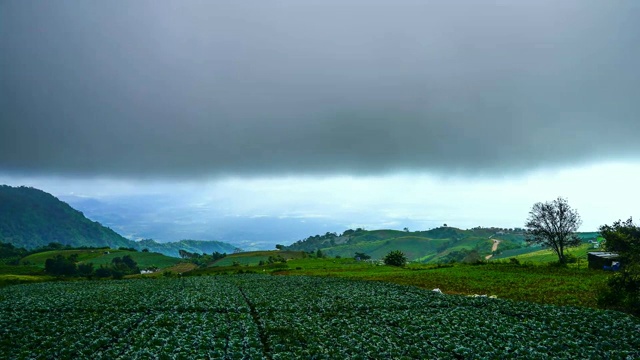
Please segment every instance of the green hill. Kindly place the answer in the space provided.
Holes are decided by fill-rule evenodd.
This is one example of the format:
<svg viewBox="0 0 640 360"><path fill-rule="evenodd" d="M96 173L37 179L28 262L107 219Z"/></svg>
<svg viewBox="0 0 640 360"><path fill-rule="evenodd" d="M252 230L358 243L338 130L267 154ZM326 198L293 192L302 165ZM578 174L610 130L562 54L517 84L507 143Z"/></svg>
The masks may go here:
<svg viewBox="0 0 640 360"><path fill-rule="evenodd" d="M148 249L151 253L156 252L169 256L178 257L179 250L201 253L231 253L239 249L234 246L223 242L215 241L182 240L177 242L159 243L149 239L137 242L125 238L109 228L86 218L83 213L74 209L66 203L50 194L38 189L27 187L13 187L5 185L0 185L0 243L6 243L11 244L17 248L24 248L30 250L46 246L51 243L56 243L76 248L80 247L131 248L139 250Z"/></svg>
<svg viewBox="0 0 640 360"><path fill-rule="evenodd" d="M465 230L447 226L443 226L426 231L374 230L369 231L363 229L347 230L340 235L328 232L323 235L315 235L293 243L283 249L310 252L314 252L319 249L328 256L353 257L356 252L364 253L375 259L380 259L393 250L401 250L409 260L427 263L461 261L471 254L476 254L475 258L484 258L490 255L515 254L520 255L540 250L540 247L527 247L523 230L519 229L486 228L480 227ZM578 233L585 242L596 238L598 233ZM494 240L499 240L498 248L493 252Z"/></svg>
<svg viewBox="0 0 640 360"><path fill-rule="evenodd" d="M142 252L126 250L110 249L75 249L71 250L57 250L41 252L30 255L22 259L20 263L25 263L31 265L44 268L46 259L54 258L57 254L66 257L75 254L78 256L78 263L92 263L97 266L102 265L109 265L115 257L121 257L128 255L137 263L140 268L146 268L151 266L155 266L159 268L164 268L172 266L181 261L180 259L153 252Z"/></svg>
<svg viewBox="0 0 640 360"><path fill-rule="evenodd" d="M107 247L114 248L131 246L131 241L121 236L112 230L86 218L83 214L58 199L52 195L37 189L26 187L12 187L0 184L0 242L10 243L17 247L23 247L29 249L41 247L53 242L76 247L90 246L95 247Z"/></svg>

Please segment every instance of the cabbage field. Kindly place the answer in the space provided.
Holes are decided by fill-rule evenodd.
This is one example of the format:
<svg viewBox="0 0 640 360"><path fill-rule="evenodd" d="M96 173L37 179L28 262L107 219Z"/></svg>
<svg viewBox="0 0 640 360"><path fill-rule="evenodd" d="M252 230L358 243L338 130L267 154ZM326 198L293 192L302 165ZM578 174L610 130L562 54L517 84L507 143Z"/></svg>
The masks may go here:
<svg viewBox="0 0 640 360"><path fill-rule="evenodd" d="M8 359L345 359L450 359L525 358L529 359L576 358L640 359L640 320L621 313L582 308L549 306L487 298L445 295L412 287L376 282L314 277L255 275L239 275L109 281L59 282L9 286L0 289L0 358Z"/></svg>

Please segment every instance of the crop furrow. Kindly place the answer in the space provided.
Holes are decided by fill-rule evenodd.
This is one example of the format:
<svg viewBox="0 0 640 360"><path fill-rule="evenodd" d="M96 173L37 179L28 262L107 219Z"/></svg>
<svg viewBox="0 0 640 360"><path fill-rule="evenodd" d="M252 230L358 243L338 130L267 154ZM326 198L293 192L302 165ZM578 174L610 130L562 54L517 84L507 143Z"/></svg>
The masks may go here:
<svg viewBox="0 0 640 360"><path fill-rule="evenodd" d="M263 354L267 360L271 360L271 350L269 345L268 336L263 326L258 313L256 309L254 304L250 301L242 287L238 286L238 288L250 310L250 314L258 330L258 334L263 348Z"/></svg>
<svg viewBox="0 0 640 360"><path fill-rule="evenodd" d="M120 339L124 338L128 335L149 315L151 311L147 310L133 323L127 328L117 335L113 336L110 342L98 348L96 352L102 352L108 350L116 344ZM123 346L123 349L118 353L118 357L126 354L125 353L127 348Z"/></svg>

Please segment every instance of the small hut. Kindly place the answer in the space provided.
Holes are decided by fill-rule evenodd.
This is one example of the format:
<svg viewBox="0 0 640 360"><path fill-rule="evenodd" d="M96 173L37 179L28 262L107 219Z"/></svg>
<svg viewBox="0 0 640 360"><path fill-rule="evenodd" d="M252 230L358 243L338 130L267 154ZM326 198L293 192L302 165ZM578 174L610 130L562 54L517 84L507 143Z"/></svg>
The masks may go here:
<svg viewBox="0 0 640 360"><path fill-rule="evenodd" d="M590 269L598 269L602 270L605 266L612 267L614 261L618 261L619 255L615 253L607 252L588 252L588 265Z"/></svg>

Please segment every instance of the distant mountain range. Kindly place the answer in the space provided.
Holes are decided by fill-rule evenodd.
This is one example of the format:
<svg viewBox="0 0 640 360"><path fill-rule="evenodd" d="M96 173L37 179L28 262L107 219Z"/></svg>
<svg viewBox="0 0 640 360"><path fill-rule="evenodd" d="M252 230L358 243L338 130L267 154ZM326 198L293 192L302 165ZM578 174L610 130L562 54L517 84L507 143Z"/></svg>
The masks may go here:
<svg viewBox="0 0 640 360"><path fill-rule="evenodd" d="M359 229L346 231L341 234L329 233L309 237L282 248L286 250L300 250L310 252L319 250L328 256L354 257L356 253L361 253L376 259L381 259L389 252L393 250L400 250L411 260L424 262L475 261L499 254L505 251L523 248L527 246L523 229L485 228L481 227L465 230L446 226L442 226L428 231L370 230ZM594 232L586 232L578 234L585 242L596 238L598 234ZM530 247L531 251L537 251L541 247Z"/></svg>
<svg viewBox="0 0 640 360"><path fill-rule="evenodd" d="M221 240L245 250L257 250L274 249L276 244L288 244L303 237L336 229L344 230L348 227L341 221L325 218L308 218L238 214L229 215L228 212L215 206L192 206L190 202L180 198L178 194L164 193L153 195L146 194L132 195L111 195L98 198L73 195L60 195L59 198L82 212L88 217L99 222L126 237L135 240L150 238L162 243L180 239ZM415 226L409 222L406 226Z"/></svg>
<svg viewBox="0 0 640 360"><path fill-rule="evenodd" d="M141 241L133 241L125 238L109 228L86 218L82 212L76 210L67 204L50 194L38 189L27 187L13 187L5 185L0 185L0 242L10 243L17 247L31 249L43 246L53 242L76 247L107 247L114 248L125 247L141 250L146 248L150 251L177 257L179 250L202 253L223 252L229 253L239 250L234 246L223 242L213 241L182 240L177 242L159 243L149 239Z"/></svg>

